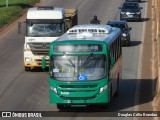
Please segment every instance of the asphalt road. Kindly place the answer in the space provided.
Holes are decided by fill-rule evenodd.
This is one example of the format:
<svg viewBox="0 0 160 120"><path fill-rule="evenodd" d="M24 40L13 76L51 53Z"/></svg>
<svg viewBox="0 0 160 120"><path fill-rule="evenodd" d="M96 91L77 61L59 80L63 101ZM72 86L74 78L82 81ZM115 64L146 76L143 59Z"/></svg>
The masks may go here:
<svg viewBox="0 0 160 120"><path fill-rule="evenodd" d="M47 77L47 73L40 70L31 72L25 72L23 65L23 52L24 36L18 35L17 32L17 26L14 26L8 33L0 38L0 111L59 111L56 109L56 105L49 104L48 89ZM140 53L140 48L143 34L142 33L142 29L146 19L144 17L145 9L143 9L143 22L129 22L129 26L133 27L132 28L131 35L131 47L123 47L123 78L120 82L119 93L118 97L114 98L108 106L106 110L103 111L105 116L105 112L110 111L134 111L136 105L144 104L142 102L140 103L135 102L137 98L136 89L139 83L138 72L140 69L139 63L141 63L141 59L139 60ZM106 23L109 19L119 19L119 11L118 7L120 7L123 1L121 0L42 0L42 5L52 5L67 8L78 8L79 20L79 24L88 24L90 20L95 14L101 19L102 23ZM80 112L70 111L72 117L64 118L69 120L74 119L80 120L83 119L89 119L80 117L86 116L90 116L94 114L98 116L101 112L91 111L93 112L87 111L82 114L81 112L85 110L85 108L80 110ZM139 4L144 8L146 7L147 1L145 1ZM113 118L100 118L103 119L125 119L121 118L111 117ZM144 103L151 102L143 100ZM80 116L79 118L75 118L76 116ZM48 120L53 119L51 118L47 118ZM61 119L60 117L55 119ZM96 117L91 119L97 119ZM132 117L127 119L133 119Z"/></svg>

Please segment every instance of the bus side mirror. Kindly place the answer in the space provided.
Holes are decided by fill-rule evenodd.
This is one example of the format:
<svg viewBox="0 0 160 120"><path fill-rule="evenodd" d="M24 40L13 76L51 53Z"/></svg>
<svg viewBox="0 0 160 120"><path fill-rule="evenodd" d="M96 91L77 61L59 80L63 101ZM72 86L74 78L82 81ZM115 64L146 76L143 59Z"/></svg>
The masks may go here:
<svg viewBox="0 0 160 120"><path fill-rule="evenodd" d="M43 70L46 68L46 61L44 56L42 59L42 66L41 66Z"/></svg>
<svg viewBox="0 0 160 120"><path fill-rule="evenodd" d="M111 65L113 66L115 62L114 59L114 57L111 57Z"/></svg>

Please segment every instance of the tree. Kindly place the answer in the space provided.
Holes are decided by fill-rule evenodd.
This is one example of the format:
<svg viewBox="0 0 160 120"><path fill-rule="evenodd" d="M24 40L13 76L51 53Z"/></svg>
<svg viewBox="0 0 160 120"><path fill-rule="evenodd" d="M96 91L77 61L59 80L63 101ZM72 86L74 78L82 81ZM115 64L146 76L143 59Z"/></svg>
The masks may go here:
<svg viewBox="0 0 160 120"><path fill-rule="evenodd" d="M8 0L6 0L6 7L8 7Z"/></svg>

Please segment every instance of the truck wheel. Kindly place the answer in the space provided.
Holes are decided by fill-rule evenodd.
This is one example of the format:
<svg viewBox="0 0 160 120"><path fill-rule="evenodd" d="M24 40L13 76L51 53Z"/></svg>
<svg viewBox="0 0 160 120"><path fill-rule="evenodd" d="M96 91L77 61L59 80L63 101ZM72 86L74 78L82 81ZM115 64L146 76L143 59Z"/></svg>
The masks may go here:
<svg viewBox="0 0 160 120"><path fill-rule="evenodd" d="M25 67L25 71L30 71L30 67Z"/></svg>

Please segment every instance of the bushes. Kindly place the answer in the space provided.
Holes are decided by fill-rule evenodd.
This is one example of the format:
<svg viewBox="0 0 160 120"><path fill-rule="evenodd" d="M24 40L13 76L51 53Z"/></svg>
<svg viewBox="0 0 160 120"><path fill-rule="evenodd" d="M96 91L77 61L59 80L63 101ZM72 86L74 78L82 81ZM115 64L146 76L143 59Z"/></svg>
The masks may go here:
<svg viewBox="0 0 160 120"><path fill-rule="evenodd" d="M19 6L23 7L27 6L31 6L35 3L39 1L40 0L8 0L8 5L11 6ZM0 0L0 6L4 7L5 5L6 7L6 0Z"/></svg>
<svg viewBox="0 0 160 120"><path fill-rule="evenodd" d="M15 21L15 18L19 17L20 11L21 13L22 8L18 6L11 6L7 8L6 7L0 8L0 14L1 12L0 17L0 27L1 27L6 24L13 21L14 19Z"/></svg>
<svg viewBox="0 0 160 120"><path fill-rule="evenodd" d="M7 0L9 1L8 3L8 7L6 7L6 0L0 0L0 28L5 25L13 21L20 16L20 14L23 8L31 7L34 3L38 2L40 0Z"/></svg>

